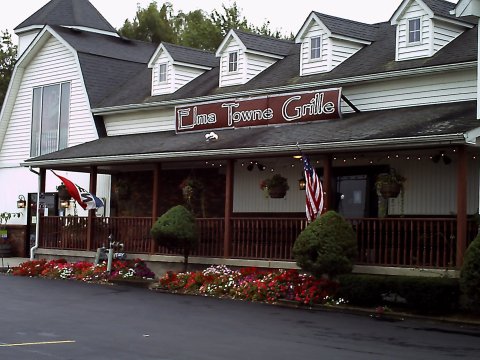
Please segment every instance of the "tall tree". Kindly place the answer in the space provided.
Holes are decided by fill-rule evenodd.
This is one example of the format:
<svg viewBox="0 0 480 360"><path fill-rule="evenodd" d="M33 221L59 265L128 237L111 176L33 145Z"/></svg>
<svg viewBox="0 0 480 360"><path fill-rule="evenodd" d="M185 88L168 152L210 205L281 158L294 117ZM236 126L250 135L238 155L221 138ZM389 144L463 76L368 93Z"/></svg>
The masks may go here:
<svg viewBox="0 0 480 360"><path fill-rule="evenodd" d="M279 30L270 30L270 24L267 20L261 27L256 27L248 23L235 2L229 7L223 5L220 11L214 10L210 15L200 9L185 13L180 11L178 15L174 15L172 4L165 2L159 10L156 1L152 1L146 9L138 7L135 18L131 21L127 19L119 32L126 37L140 40L158 42L162 41L213 51L217 49L230 29L237 29L279 38L283 38Z"/></svg>
<svg viewBox="0 0 480 360"><path fill-rule="evenodd" d="M11 77L16 61L17 47L13 44L11 34L6 30L1 32L0 51L0 109L3 104Z"/></svg>
<svg viewBox="0 0 480 360"><path fill-rule="evenodd" d="M162 5L160 9L159 9L156 1L152 1L146 9L142 9L138 5L136 15L132 21L126 20L122 28L118 29L120 34L126 37L156 43L164 42L175 43L177 42L177 35L174 29L174 23L172 18L173 14L173 8L171 4L167 2Z"/></svg>

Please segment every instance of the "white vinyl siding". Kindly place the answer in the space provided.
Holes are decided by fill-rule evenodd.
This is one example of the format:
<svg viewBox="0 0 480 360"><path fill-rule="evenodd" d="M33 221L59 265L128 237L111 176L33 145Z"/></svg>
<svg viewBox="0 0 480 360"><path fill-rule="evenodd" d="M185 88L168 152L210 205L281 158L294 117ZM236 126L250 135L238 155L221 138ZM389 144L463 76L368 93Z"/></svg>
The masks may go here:
<svg viewBox="0 0 480 360"><path fill-rule="evenodd" d="M232 37L227 44L221 56L220 61L220 71L219 86L222 87L243 84L246 82L245 73L245 63L246 65L245 53L241 49L240 45ZM229 72L229 54L233 52L238 52L238 67L237 71L233 72Z"/></svg>
<svg viewBox="0 0 480 360"><path fill-rule="evenodd" d="M301 76L309 75L329 71L331 70L331 49L332 45L326 30L317 23L313 21L301 44ZM311 59L311 43L310 38L321 37L321 57L316 59Z"/></svg>
<svg viewBox="0 0 480 360"><path fill-rule="evenodd" d="M174 108L166 110L146 111L142 111L120 114L116 114L104 116L104 121L108 137L109 136L157 132L164 131L170 131L175 130L175 110Z"/></svg>
<svg viewBox="0 0 480 360"><path fill-rule="evenodd" d="M89 104L75 56L61 43L56 38L51 37L33 60L28 64L26 70L17 72L21 77L20 84L0 154L0 166L8 166L17 165L30 157L30 140L32 112L33 88L63 82L71 82L70 109L68 146L72 146L93 140L98 138L91 113Z"/></svg>
<svg viewBox="0 0 480 360"><path fill-rule="evenodd" d="M427 75L366 84L355 86L347 86L343 87L343 94L358 108L362 111L368 111L413 106L439 104L475 100L477 95L476 73L474 69L461 71L441 73L434 75L431 74ZM342 112L352 112L353 110L343 102L342 107Z"/></svg>
<svg viewBox="0 0 480 360"><path fill-rule="evenodd" d="M182 87L191 81L205 72L205 70L203 70L191 67L179 65L173 65L173 73L174 91L175 91Z"/></svg>
<svg viewBox="0 0 480 360"><path fill-rule="evenodd" d="M168 94L173 92L172 78L173 80L172 71L173 71L170 57L163 51L160 55L157 60L153 66L152 71L152 96L164 94ZM160 65L166 65L165 81L160 81Z"/></svg>
<svg viewBox="0 0 480 360"><path fill-rule="evenodd" d="M433 21L434 26L433 49L434 53L436 52L460 35L461 35L464 29L459 27L452 24L447 23L435 20Z"/></svg>
<svg viewBox="0 0 480 360"><path fill-rule="evenodd" d="M332 46L332 69L334 68L363 48L363 45L344 40L337 39L331 38Z"/></svg>
<svg viewBox="0 0 480 360"><path fill-rule="evenodd" d="M416 2L413 2L406 10L402 18L397 25L397 39L396 60L406 60L415 58L431 56L432 50L431 46L432 40L432 29L433 25L424 9ZM409 43L409 19L420 19L420 31L421 41L417 43Z"/></svg>
<svg viewBox="0 0 480 360"><path fill-rule="evenodd" d="M246 81L250 80L269 67L274 64L277 60L256 54L246 53L245 56L247 68L246 69Z"/></svg>

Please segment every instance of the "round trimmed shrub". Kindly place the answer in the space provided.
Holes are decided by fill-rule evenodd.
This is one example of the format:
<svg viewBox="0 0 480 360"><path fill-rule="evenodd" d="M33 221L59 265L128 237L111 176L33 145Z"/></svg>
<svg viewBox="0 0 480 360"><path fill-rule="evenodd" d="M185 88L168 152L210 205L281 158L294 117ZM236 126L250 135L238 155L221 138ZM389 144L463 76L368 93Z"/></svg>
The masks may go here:
<svg viewBox="0 0 480 360"><path fill-rule="evenodd" d="M353 262L356 257L357 251L356 236L350 224L340 215L334 211L328 211L307 226L300 234L296 240L293 249L294 258L298 266L304 270L309 272L316 277L327 275L332 278L342 274L350 273L353 268Z"/></svg>
<svg viewBox="0 0 480 360"><path fill-rule="evenodd" d="M192 212L188 210L185 206L179 205L170 209L157 219L151 229L151 236L157 241L158 245L167 247L169 249L183 251L185 262L185 271L187 270L189 253L198 245L198 238L196 228L195 218Z"/></svg>
<svg viewBox="0 0 480 360"><path fill-rule="evenodd" d="M462 307L475 313L480 313L480 234L475 239L469 246L466 252L463 265L461 270L460 277L461 301Z"/></svg>

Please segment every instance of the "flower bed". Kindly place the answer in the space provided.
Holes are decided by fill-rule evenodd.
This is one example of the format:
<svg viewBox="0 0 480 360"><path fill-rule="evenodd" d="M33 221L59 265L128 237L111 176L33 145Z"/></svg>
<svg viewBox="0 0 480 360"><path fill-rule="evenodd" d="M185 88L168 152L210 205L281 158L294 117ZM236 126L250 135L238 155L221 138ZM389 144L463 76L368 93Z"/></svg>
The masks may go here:
<svg viewBox="0 0 480 360"><path fill-rule="evenodd" d="M234 270L222 265L211 267L203 271L182 273L167 272L156 284L155 288L175 292L221 297L254 301L277 302L281 300L289 300L308 305L332 303L339 284L326 279L316 279L308 275L301 274L296 270L263 270L255 268L243 268L239 270Z"/></svg>
<svg viewBox="0 0 480 360"><path fill-rule="evenodd" d="M107 264L104 262L98 265L88 262L81 262L69 263L64 259L48 261L44 260L36 260L24 262L11 270L12 274L18 276L28 276L32 277L37 276L48 278L61 279L73 279L83 281L100 281L98 282L120 279L152 279L156 276L146 265L141 259L129 260L113 260L110 275L107 271Z"/></svg>

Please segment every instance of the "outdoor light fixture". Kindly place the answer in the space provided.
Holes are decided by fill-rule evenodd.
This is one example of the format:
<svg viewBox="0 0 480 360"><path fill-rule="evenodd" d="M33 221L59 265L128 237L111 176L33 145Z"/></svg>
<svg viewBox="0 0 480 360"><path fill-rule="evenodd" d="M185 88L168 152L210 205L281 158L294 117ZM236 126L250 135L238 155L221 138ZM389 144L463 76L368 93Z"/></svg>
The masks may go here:
<svg viewBox="0 0 480 360"><path fill-rule="evenodd" d="M64 209L69 208L69 200L61 200L60 203L60 207Z"/></svg>
<svg viewBox="0 0 480 360"><path fill-rule="evenodd" d="M304 177L302 176L303 177L298 180L299 191L300 190L305 190L306 188L306 181Z"/></svg>
<svg viewBox="0 0 480 360"><path fill-rule="evenodd" d="M26 201L24 196L23 195L19 195L18 197L17 204L17 208L22 209L26 207Z"/></svg>

